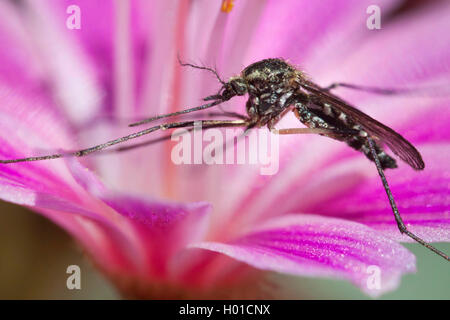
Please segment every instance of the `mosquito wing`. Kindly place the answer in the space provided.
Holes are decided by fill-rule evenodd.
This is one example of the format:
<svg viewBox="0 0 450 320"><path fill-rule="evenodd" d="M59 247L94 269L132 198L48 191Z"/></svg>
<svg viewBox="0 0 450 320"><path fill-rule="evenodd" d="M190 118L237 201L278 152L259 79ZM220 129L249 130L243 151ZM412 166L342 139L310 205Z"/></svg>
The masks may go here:
<svg viewBox="0 0 450 320"><path fill-rule="evenodd" d="M317 96L348 116L356 123L357 123L373 137L377 138L387 145L392 151L396 155L416 170L423 170L425 165L421 156L415 147L398 133L374 119L352 106L337 96L327 91L311 81L305 80L300 86L308 92Z"/></svg>

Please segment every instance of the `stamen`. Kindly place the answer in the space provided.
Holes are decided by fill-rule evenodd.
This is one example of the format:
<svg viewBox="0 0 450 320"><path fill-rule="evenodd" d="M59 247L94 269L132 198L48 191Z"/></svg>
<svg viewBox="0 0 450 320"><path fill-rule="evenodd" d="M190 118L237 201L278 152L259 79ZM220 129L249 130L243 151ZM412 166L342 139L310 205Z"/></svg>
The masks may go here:
<svg viewBox="0 0 450 320"><path fill-rule="evenodd" d="M230 13L234 5L234 0L223 0L222 2L221 11L226 13Z"/></svg>

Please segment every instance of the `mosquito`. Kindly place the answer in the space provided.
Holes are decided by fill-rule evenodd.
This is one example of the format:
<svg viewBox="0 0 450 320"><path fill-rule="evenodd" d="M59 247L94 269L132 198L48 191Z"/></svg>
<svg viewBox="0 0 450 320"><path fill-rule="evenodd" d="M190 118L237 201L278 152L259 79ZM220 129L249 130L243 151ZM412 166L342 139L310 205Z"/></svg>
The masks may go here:
<svg viewBox="0 0 450 320"><path fill-rule="evenodd" d="M397 161L387 154L382 146L385 145L398 157L415 170L423 170L425 166L419 151L409 142L395 131L360 111L330 91L335 88L342 87L386 95L399 93L403 90L364 87L341 83L335 83L327 87L321 87L307 78L302 71L282 59L272 58L256 62L246 67L238 76L232 77L226 82L211 68L180 62L181 66L187 66L212 72L222 85L217 94L207 96L202 100L211 102L195 107L176 112L156 116L128 125L132 127L143 125L160 119L182 115L215 107L237 96L249 95L246 104L246 115L230 112L220 113L233 119L213 120L209 119L169 122L151 127L92 147L72 152L7 160L0 160L0 164L6 164L55 159L69 156L83 157L121 143L141 137L156 131L178 128L186 128L190 131L199 122L204 129L230 127L243 127L247 131L254 128L266 127L274 133L279 135L294 134L317 134L347 143L350 147L364 154L376 167L400 232L447 260L450 261L448 256L408 230L402 219L384 173L384 169L393 169L397 167ZM300 122L304 124L306 128L291 128L275 129L276 124L289 112L293 112ZM115 149L121 151L132 149L133 145ZM153 141L161 141L169 137L163 137ZM147 144L140 142L139 147Z"/></svg>

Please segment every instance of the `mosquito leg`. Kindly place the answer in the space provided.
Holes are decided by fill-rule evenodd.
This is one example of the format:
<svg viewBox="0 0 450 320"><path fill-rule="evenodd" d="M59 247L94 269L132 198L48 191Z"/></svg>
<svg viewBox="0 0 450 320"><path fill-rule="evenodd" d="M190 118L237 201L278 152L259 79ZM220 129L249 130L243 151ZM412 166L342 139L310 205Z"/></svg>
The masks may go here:
<svg viewBox="0 0 450 320"><path fill-rule="evenodd" d="M178 136L173 134L169 134L161 137L142 142L121 147L115 149L111 149L101 153L103 155L124 152L148 146L171 139L174 136ZM232 112L226 112L222 113L216 112L218 113L209 113L204 116L228 116L233 118L246 119L248 118L243 115ZM121 118L111 118L118 122L121 121L127 121L128 124L130 122ZM188 128L187 131L189 132L193 130L193 128ZM209 127L204 127L202 128L206 129ZM177 135L182 135L181 133Z"/></svg>
<svg viewBox="0 0 450 320"><path fill-rule="evenodd" d="M237 138L237 142L238 142L243 138L248 135L251 130L257 125L255 124L248 124L243 133L238 136Z"/></svg>
<svg viewBox="0 0 450 320"><path fill-rule="evenodd" d="M223 114L228 116L237 118L242 119L248 119L248 117L244 115L240 114L236 112L228 111L224 110L222 105L219 105L218 107Z"/></svg>
<svg viewBox="0 0 450 320"><path fill-rule="evenodd" d="M161 142L168 140L175 136L180 136L188 132L190 132L195 128L188 128L187 127L186 132L179 134L169 134L158 138L143 142L129 145L122 147L117 148L115 149L107 150L101 153L101 155L109 154L118 153L124 152L140 148L152 145Z"/></svg>
<svg viewBox="0 0 450 320"><path fill-rule="evenodd" d="M191 127L186 129L187 132L178 134L171 134L167 135L154 139L140 143L129 145L106 151L101 153L102 155L107 154L117 153L124 152L144 147L148 146L164 141L169 140L173 137L182 135L192 131L194 128ZM202 129L207 129L210 127L206 125L207 126L202 126ZM223 116L225 114L217 113L217 115L221 115Z"/></svg>
<svg viewBox="0 0 450 320"><path fill-rule="evenodd" d="M182 135L188 132L191 132L194 128L191 127L186 129L187 132L176 135L172 134L170 135L166 135L162 137L136 144L126 146L111 150L107 150L107 151L101 153L101 155L108 154L119 153L128 151L155 144L159 142L160 142L171 139L173 136L177 136ZM253 126L248 125L243 133L237 137L237 141L241 140L247 134L249 130L253 128ZM225 149L229 147L230 143L224 142L222 146L222 149L225 145ZM201 127L203 128L201 129L206 129L211 128L211 126L206 125ZM217 115L224 115L219 113L218 113ZM244 115L243 117L242 115L243 119L245 119Z"/></svg>
<svg viewBox="0 0 450 320"><path fill-rule="evenodd" d="M86 127L87 128L92 125L99 122L107 122L115 124L128 124L134 121L137 123L142 121L146 121L149 119L136 118L134 119L120 118L113 115L108 115L104 116L100 116L96 117L85 126L80 128ZM235 112L231 112L223 110L219 104L219 109L224 112L209 112L201 116L225 116L233 118L242 119L249 119L246 116ZM187 117L182 119L192 119Z"/></svg>
<svg viewBox="0 0 450 320"><path fill-rule="evenodd" d="M275 134L283 135L294 134L325 134L333 132L330 130L318 128L287 128L285 129L272 129L271 132Z"/></svg>
<svg viewBox="0 0 450 320"><path fill-rule="evenodd" d="M346 83L342 83L336 82L322 89L328 91L340 87L348 88L349 89L363 91L375 94L384 95L408 95L430 97L449 97L450 93L448 86L423 87L409 88L385 88L355 85Z"/></svg>
<svg viewBox="0 0 450 320"><path fill-rule="evenodd" d="M237 137L234 137L227 141L224 141L222 144L221 148L226 150L232 146L236 145L235 144L235 138L236 138L236 143L238 143L244 138L245 138L252 128L253 129L255 126L255 124L250 122L250 120L246 118L246 117L236 113L235 115L242 116L244 120L245 118L247 121L247 122L245 130L240 134Z"/></svg>
<svg viewBox="0 0 450 320"><path fill-rule="evenodd" d="M246 116L235 112L222 111L224 112L213 112L207 113L207 116L225 116L233 118L236 118L244 120L248 119Z"/></svg>
<svg viewBox="0 0 450 320"><path fill-rule="evenodd" d="M248 122L244 120L193 120L191 121L177 122L159 125L109 141L86 149L82 149L74 152L62 153L58 153L44 156L21 158L22 159L0 160L0 164L6 164L22 162L28 162L46 160L68 157L82 157L90 154L110 147L148 134L158 130L165 130L175 128L193 127L200 122L203 126L211 128L214 127L240 127L247 126Z"/></svg>
<svg viewBox="0 0 450 320"><path fill-rule="evenodd" d="M435 253L447 260L450 261L449 257L447 255L417 236L409 231L405 225L401 217L392 194L383 170L378 156L375 147L375 143L372 138L368 137L369 146L371 151L372 156L374 160L380 177L389 200L396 221L399 229L401 233L406 235Z"/></svg>
<svg viewBox="0 0 450 320"><path fill-rule="evenodd" d="M277 134L283 135L294 134L319 134L335 136L338 135L347 135L354 134L358 132L357 130L346 130L334 129L314 128L288 128L284 129L271 129L272 133Z"/></svg>
<svg viewBox="0 0 450 320"><path fill-rule="evenodd" d="M323 89L327 91L340 87L342 87L354 90L364 91L377 94L386 95L392 95L412 92L415 90L409 89L402 89L386 88L372 87L362 86L345 83L336 82L324 88Z"/></svg>
<svg viewBox="0 0 450 320"><path fill-rule="evenodd" d="M180 115L189 113L193 112L210 108L215 106L218 105L224 101L222 100L218 100L213 102L196 107L187 109L180 111L172 113L161 115L156 116L146 119L130 124L129 123L129 127L133 127L137 126L151 122L164 118Z"/></svg>

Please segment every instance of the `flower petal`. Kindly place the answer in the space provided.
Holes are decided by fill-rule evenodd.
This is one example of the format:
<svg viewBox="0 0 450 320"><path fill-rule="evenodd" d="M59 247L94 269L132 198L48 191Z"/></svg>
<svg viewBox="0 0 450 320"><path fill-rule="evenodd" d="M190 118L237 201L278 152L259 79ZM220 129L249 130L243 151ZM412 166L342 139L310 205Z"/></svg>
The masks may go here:
<svg viewBox="0 0 450 320"><path fill-rule="evenodd" d="M76 181L86 189L92 195L101 200L130 223L139 242L139 246L144 248L147 255L144 262L147 267L145 272L153 276L170 276L180 271L174 261L178 252L194 241L201 241L206 234L211 205L203 202L193 203L171 203L142 196L116 192L105 187L92 172L83 167L76 159L69 159L67 163Z"/></svg>
<svg viewBox="0 0 450 320"><path fill-rule="evenodd" d="M316 73L319 69L323 69L330 59L344 56L348 49L358 45L361 38L368 37L369 31L366 26L367 15L366 11L369 6L373 5L373 1L367 0L328 0L312 3L307 0L289 0L281 2L274 0L267 3L260 25L250 47L253 51L248 55L253 59L259 59L271 57L283 57L308 67L308 71ZM399 1L377 1L377 4L381 9L385 17L398 5ZM346 46L341 46L344 41ZM316 61L311 64L311 60Z"/></svg>
<svg viewBox="0 0 450 320"><path fill-rule="evenodd" d="M20 74L24 80L35 80L31 85L38 87L45 88L50 95L64 110L75 123L83 123L98 110L101 94L97 82L95 69L89 62L84 53L73 39L73 34L66 28L65 20L58 21L54 12L58 12L46 2L47 1L22 1L19 5L8 2L5 8L12 17L6 20L10 22L2 27L0 33L5 32L4 37L14 43L13 47L22 59L13 59L18 70L23 72ZM11 57L3 55L7 60L1 62L6 65ZM66 12L64 8L59 12Z"/></svg>
<svg viewBox="0 0 450 320"><path fill-rule="evenodd" d="M324 74L324 81L341 81L385 87L402 87L406 86L415 87L424 85L427 81L445 80L448 86L448 75L450 71L450 38L442 35L438 30L448 30L450 26L448 16L450 12L450 4L446 2L435 3L420 10L413 11L407 15L401 16L382 26L382 31L368 30L369 34L346 58L336 62L336 68L328 68ZM354 93L360 96L365 94Z"/></svg>
<svg viewBox="0 0 450 320"><path fill-rule="evenodd" d="M309 215L288 215L267 222L264 226L243 236L236 240L228 243L208 242L198 243L190 246L219 252L263 270L269 270L296 275L313 277L318 276L343 278L349 280L368 294L375 296L396 288L399 284L401 275L415 271L415 256L397 243L382 236L377 232L361 224L343 220ZM380 279L379 287L372 286L371 279L373 270L379 271Z"/></svg>
<svg viewBox="0 0 450 320"><path fill-rule="evenodd" d="M16 90L0 81L0 159L10 159L47 154L61 148L68 149L74 148L74 140L69 129L69 125L48 99L40 93ZM66 167L62 161L9 164L0 164L0 184L8 185L10 191L13 186L32 192L41 191L68 196L73 185L73 181ZM9 197L3 199L9 201L15 201Z"/></svg>

